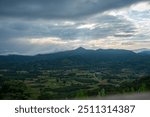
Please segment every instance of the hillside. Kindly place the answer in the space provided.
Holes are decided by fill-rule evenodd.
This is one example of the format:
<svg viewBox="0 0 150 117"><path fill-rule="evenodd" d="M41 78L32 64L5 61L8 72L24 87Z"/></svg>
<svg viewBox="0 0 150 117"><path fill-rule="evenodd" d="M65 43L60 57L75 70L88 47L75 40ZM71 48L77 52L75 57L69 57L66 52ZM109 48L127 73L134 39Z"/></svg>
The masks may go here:
<svg viewBox="0 0 150 117"><path fill-rule="evenodd" d="M135 93L141 92L150 91L149 82L150 72L150 56L146 54L141 54L132 52L128 50L108 49L104 50L102 49L94 50L89 50L81 47L74 50L48 54L41 54L33 56L24 56L16 55L0 56L0 99L73 99L77 99L95 96L99 96L101 97L118 94ZM98 99L103 99L102 97Z"/></svg>

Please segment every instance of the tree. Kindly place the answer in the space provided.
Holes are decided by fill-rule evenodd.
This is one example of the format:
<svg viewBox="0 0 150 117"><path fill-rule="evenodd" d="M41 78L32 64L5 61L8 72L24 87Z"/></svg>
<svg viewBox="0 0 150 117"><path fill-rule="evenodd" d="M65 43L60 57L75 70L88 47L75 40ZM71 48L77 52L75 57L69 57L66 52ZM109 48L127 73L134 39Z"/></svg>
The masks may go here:
<svg viewBox="0 0 150 117"><path fill-rule="evenodd" d="M131 88L131 92L135 92L134 88L132 86Z"/></svg>
<svg viewBox="0 0 150 117"><path fill-rule="evenodd" d="M139 92L143 92L146 91L146 84L144 83L142 83L139 89Z"/></svg>
<svg viewBox="0 0 150 117"><path fill-rule="evenodd" d="M15 80L8 80L10 81L5 81L2 86L1 89L1 99L20 99L18 100L23 99L29 99L31 95L31 94L30 90L24 82Z"/></svg>
<svg viewBox="0 0 150 117"><path fill-rule="evenodd" d="M88 97L86 92L83 90L79 90L76 94L76 98L83 98Z"/></svg>
<svg viewBox="0 0 150 117"><path fill-rule="evenodd" d="M98 93L99 96L106 96L105 89L103 87Z"/></svg>

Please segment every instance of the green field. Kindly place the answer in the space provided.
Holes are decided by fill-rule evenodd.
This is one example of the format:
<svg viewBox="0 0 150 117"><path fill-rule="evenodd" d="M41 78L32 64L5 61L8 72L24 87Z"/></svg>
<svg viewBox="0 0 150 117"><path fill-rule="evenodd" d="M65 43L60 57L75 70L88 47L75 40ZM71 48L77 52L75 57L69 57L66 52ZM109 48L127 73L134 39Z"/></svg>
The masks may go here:
<svg viewBox="0 0 150 117"><path fill-rule="evenodd" d="M102 96L102 97L110 95L121 94L138 92L142 92L149 91L150 89L150 77L146 76L143 76L143 74L136 74L132 72L129 71L131 70L123 69L119 74L114 73L110 73L110 71L106 69L107 70L92 72L94 71L86 70L73 69L65 70L49 70L27 71L14 71L3 69L4 70L0 70L0 99L85 99L94 96Z"/></svg>

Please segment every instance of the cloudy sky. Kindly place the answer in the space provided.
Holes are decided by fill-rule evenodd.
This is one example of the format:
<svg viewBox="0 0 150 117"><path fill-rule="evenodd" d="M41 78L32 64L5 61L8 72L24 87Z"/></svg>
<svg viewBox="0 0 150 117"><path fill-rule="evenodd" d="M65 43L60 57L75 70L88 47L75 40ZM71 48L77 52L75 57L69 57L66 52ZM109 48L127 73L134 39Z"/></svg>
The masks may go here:
<svg viewBox="0 0 150 117"><path fill-rule="evenodd" d="M150 48L150 0L0 0L0 54L24 54L29 55L41 53L48 53L67 50L74 49L81 46L86 48L95 49L102 48L104 49L109 48L122 49L135 50L141 48Z"/></svg>

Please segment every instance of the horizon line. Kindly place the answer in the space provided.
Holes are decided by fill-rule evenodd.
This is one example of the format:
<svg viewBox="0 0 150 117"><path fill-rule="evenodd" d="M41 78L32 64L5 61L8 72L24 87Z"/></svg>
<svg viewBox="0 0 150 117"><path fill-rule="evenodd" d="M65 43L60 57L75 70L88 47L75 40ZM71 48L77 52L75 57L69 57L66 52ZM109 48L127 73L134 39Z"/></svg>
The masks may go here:
<svg viewBox="0 0 150 117"><path fill-rule="evenodd" d="M48 52L43 53L45 52L41 53L43 52L35 54L23 54L15 52L10 53L12 52L8 53L10 52L4 53L0 53L0 56L14 56L12 55L16 56L14 55L19 56L19 55L22 56L33 56L47 54L51 54L63 52L77 50L78 49L91 50L95 51L100 50L124 50L131 51L135 53L139 53L145 51L150 51L150 48L141 48L133 50L129 49L114 48L101 48L93 49L95 48L91 49L93 48L87 48L80 46L75 48L63 50L62 51Z"/></svg>

